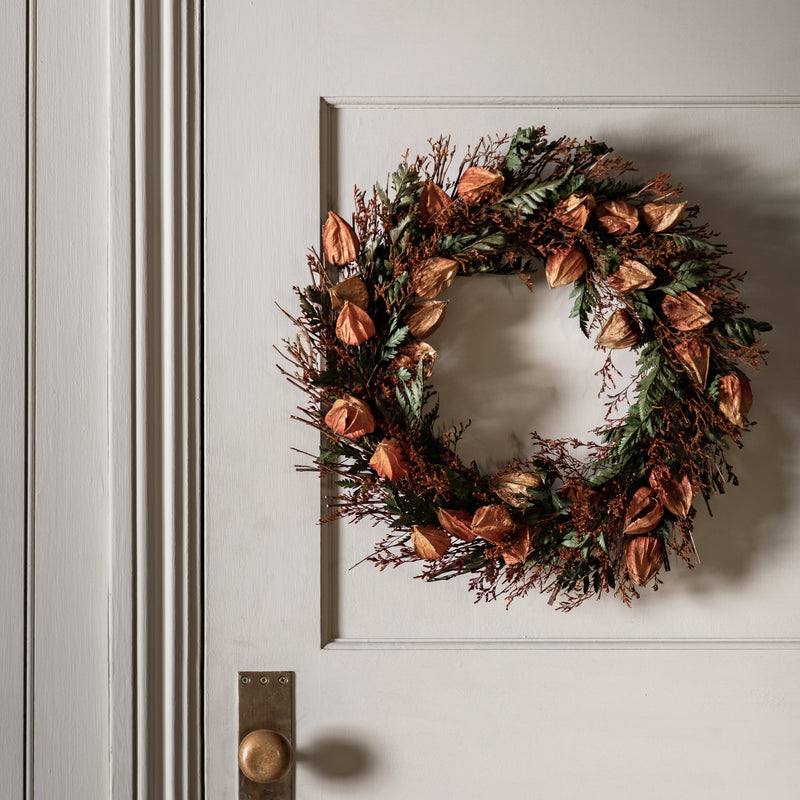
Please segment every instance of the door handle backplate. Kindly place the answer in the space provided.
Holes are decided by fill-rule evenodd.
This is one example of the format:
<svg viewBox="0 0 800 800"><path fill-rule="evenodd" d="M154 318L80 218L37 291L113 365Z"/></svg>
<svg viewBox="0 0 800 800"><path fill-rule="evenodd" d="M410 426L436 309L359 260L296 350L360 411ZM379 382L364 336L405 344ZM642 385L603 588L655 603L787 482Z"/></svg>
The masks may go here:
<svg viewBox="0 0 800 800"><path fill-rule="evenodd" d="M289 743L289 756L276 755L278 759L286 756L291 760L291 750L294 746L294 695L295 673L288 671L268 672L242 672L238 673L239 743L255 731L274 732ZM294 800L294 768L290 765L285 774L270 783L256 783L239 770L239 800Z"/></svg>

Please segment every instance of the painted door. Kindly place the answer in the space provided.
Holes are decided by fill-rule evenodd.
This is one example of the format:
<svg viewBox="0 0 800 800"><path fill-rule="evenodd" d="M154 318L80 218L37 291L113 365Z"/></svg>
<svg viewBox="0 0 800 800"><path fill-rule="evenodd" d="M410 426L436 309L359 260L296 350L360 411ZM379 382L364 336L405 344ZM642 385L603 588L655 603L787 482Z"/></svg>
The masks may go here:
<svg viewBox="0 0 800 800"><path fill-rule="evenodd" d="M205 6L205 397L206 796L236 796L237 672L246 669L296 672L297 798L617 797L621 794L699 798L792 797L796 787L800 620L793 579L800 565L800 507L796 495L798 433L795 318L800 170L797 154L798 5L787 2L636 3L418 2L210 2ZM732 265L751 269L744 292L757 317L775 322L770 369L755 381L757 426L735 458L742 481L695 530L702 562L692 573L676 565L657 594L649 592L630 610L610 596L563 615L534 595L511 606L474 604L463 581L423 585L409 568L381 573L362 563L377 533L369 527L320 528L321 484L293 467L318 446L314 433L289 419L302 397L279 376L273 346L295 333L276 305L293 310L292 286L306 281L305 250L319 243L320 223L329 208L350 217L353 187L384 181L405 150L424 151L427 139L448 132L461 151L480 137L545 123L550 134L604 139L648 174L668 170L733 249ZM598 421L590 350L567 318L569 299L539 283L532 298L520 283L491 280L453 289L455 314L437 342L441 365L435 377L445 421L474 419L467 456L500 461L535 427L547 436L583 434Z"/></svg>
<svg viewBox="0 0 800 800"><path fill-rule="evenodd" d="M114 444L119 430L112 430L110 385L118 368L110 357L110 300L115 284L110 265L123 274L125 254L113 243L109 210L115 201L109 179L112 156L110 86L113 82L108 35L113 21L108 5L91 0L69 4L3 3L0 85L2 99L0 219L0 453L0 632L2 639L0 662L0 796L9 797L105 797L111 784L109 676L111 627L109 566L113 558L112 528L119 543L125 535L110 501Z"/></svg>

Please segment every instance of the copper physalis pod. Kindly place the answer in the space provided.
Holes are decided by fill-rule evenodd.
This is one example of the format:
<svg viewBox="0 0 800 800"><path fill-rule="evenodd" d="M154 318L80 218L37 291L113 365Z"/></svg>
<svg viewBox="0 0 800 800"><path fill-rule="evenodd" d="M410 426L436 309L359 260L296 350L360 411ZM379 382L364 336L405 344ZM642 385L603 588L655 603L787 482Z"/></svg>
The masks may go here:
<svg viewBox="0 0 800 800"><path fill-rule="evenodd" d="M451 540L447 533L439 528L427 525L419 526L414 525L411 529L411 543L417 556L422 559L429 560L434 560L444 555L449 548Z"/></svg>
<svg viewBox="0 0 800 800"><path fill-rule="evenodd" d="M360 242L352 226L334 212L329 210L327 219L323 227L322 238L323 250L328 261L332 264L339 266L343 266L356 260L360 249Z"/></svg>

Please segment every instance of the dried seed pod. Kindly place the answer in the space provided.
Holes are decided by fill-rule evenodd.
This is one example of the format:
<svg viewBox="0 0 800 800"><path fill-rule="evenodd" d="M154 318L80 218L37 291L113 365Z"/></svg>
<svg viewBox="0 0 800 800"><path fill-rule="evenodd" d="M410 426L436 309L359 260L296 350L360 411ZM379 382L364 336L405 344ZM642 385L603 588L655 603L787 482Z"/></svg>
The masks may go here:
<svg viewBox="0 0 800 800"><path fill-rule="evenodd" d="M451 540L447 533L443 530L434 526L415 526L411 527L411 543L417 556L422 559L429 560L434 560L444 555L449 548Z"/></svg>
<svg viewBox="0 0 800 800"><path fill-rule="evenodd" d="M679 478L674 478L667 467L662 466L653 469L649 476L649 482L659 500L665 509L681 519L686 519L692 506L693 492L691 484L687 475L683 472Z"/></svg>
<svg viewBox="0 0 800 800"><path fill-rule="evenodd" d="M339 266L343 266L356 260L360 249L360 242L352 226L334 212L329 210L327 219L323 227L322 238L323 250L328 261L332 264Z"/></svg>
<svg viewBox="0 0 800 800"><path fill-rule="evenodd" d="M515 528L510 542L503 547L501 554L505 564L510 565L520 563L524 563L530 550L531 540L531 529L527 526L518 524Z"/></svg>
<svg viewBox="0 0 800 800"><path fill-rule="evenodd" d="M640 262L630 259L625 259L620 264L617 270L608 277L608 283L617 292L624 294L649 288L654 282L656 278L653 272Z"/></svg>
<svg viewBox="0 0 800 800"><path fill-rule="evenodd" d="M431 334L440 326L444 319L448 301L428 300L421 300L411 305L404 317L404 321L412 335L417 339L422 339Z"/></svg>
<svg viewBox="0 0 800 800"><path fill-rule="evenodd" d="M683 363L692 379L703 389L706 384L710 361L710 343L698 338L692 338L679 343L675 347L675 352L679 360Z"/></svg>
<svg viewBox="0 0 800 800"><path fill-rule="evenodd" d="M399 349L396 357L393 359L392 366L395 371L405 367L413 376L417 374L420 361L423 363L423 377L426 379L430 378L433 372L433 366L437 357L437 353L435 349L425 342L413 341Z"/></svg>
<svg viewBox="0 0 800 800"><path fill-rule="evenodd" d="M530 488L538 488L542 482L538 474L522 470L510 470L491 477L488 482L491 490L503 501L516 508L526 505L531 500L526 491Z"/></svg>
<svg viewBox="0 0 800 800"><path fill-rule="evenodd" d="M637 208L624 200L609 200L602 203L597 207L596 214L598 224L609 233L613 235L629 234L635 232L639 221Z"/></svg>
<svg viewBox="0 0 800 800"><path fill-rule="evenodd" d="M610 316L603 325L595 341L601 346L610 349L622 349L630 347L638 343L641 337L641 332L633 317L627 309L617 309Z"/></svg>
<svg viewBox="0 0 800 800"><path fill-rule="evenodd" d="M340 310L346 300L359 307L366 310L369 300L368 290L364 281L358 276L352 276L336 284L329 290L329 294L331 301L331 309L336 310Z"/></svg>
<svg viewBox="0 0 800 800"><path fill-rule="evenodd" d="M466 169L460 178L457 189L459 195L468 203L475 203L494 199L500 195L504 182L503 175L497 171L472 166Z"/></svg>
<svg viewBox="0 0 800 800"><path fill-rule="evenodd" d="M745 424L745 419L752 406L753 396L749 381L742 373L736 372L721 376L718 385L718 398L719 410L730 422L740 427Z"/></svg>
<svg viewBox="0 0 800 800"><path fill-rule="evenodd" d="M635 536L625 541L624 548L624 553L626 568L632 579L640 586L645 586L656 574L664 562L666 555L665 546L660 536Z"/></svg>
<svg viewBox="0 0 800 800"><path fill-rule="evenodd" d="M456 260L440 257L432 257L422 262L412 270L412 284L415 291L420 297L427 299L434 298L450 287L458 272L460 266Z"/></svg>
<svg viewBox="0 0 800 800"><path fill-rule="evenodd" d="M628 535L644 534L654 530L658 525L664 513L662 505L651 487L642 487L634 493L626 512L624 533Z"/></svg>
<svg viewBox="0 0 800 800"><path fill-rule="evenodd" d="M393 481L399 480L408 474L408 466L404 456L404 449L400 440L384 438L377 446L369 462L369 466L381 477Z"/></svg>
<svg viewBox="0 0 800 800"><path fill-rule="evenodd" d="M575 192L557 204L554 210L554 217L563 225L576 231L582 231L596 203L592 194L584 192Z"/></svg>
<svg viewBox="0 0 800 800"><path fill-rule="evenodd" d="M654 233L664 232L670 229L683 220L688 203L686 201L679 203L666 203L662 202L645 204L642 209L643 217L646 223Z"/></svg>
<svg viewBox="0 0 800 800"><path fill-rule="evenodd" d="M587 259L579 247L573 246L560 248L549 255L546 262L545 271L548 284L551 289L574 282L587 271L588 264Z"/></svg>
<svg viewBox="0 0 800 800"><path fill-rule="evenodd" d="M677 330L686 331L699 329L710 323L714 319L710 313L712 303L710 299L686 290L676 297L668 295L662 300L662 310L670 325Z"/></svg>
<svg viewBox="0 0 800 800"><path fill-rule="evenodd" d="M472 541L476 538L476 534L472 531L472 523L473 515L469 512L461 510L447 509L439 508L436 513L440 526L451 535L468 542Z"/></svg>
<svg viewBox="0 0 800 800"><path fill-rule="evenodd" d="M514 529L515 525L506 507L498 505L481 506L475 513L472 522L472 531L478 536L493 544L499 545L504 543L509 533Z"/></svg>
<svg viewBox="0 0 800 800"><path fill-rule="evenodd" d="M347 395L343 398L337 399L324 418L325 424L335 433L350 439L357 439L374 431L376 425L374 417L369 406L363 401L351 395Z"/></svg>
<svg viewBox="0 0 800 800"><path fill-rule="evenodd" d="M442 188L432 181L427 181L421 193L417 211L417 215L420 222L423 225L438 221L450 207L452 203L452 199L444 192Z"/></svg>
<svg viewBox="0 0 800 800"><path fill-rule="evenodd" d="M339 314L335 330L337 337L346 344L356 346L361 345L377 332L373 321L367 312L353 303L346 300Z"/></svg>

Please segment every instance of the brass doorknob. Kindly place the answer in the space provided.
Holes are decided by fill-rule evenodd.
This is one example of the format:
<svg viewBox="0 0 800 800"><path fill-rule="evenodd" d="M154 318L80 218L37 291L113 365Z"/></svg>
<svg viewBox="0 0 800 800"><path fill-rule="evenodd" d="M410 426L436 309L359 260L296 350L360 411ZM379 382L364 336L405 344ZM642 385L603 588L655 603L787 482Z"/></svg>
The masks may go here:
<svg viewBox="0 0 800 800"><path fill-rule="evenodd" d="M289 741L281 734L273 730L259 729L246 735L240 743L238 758L241 771L252 782L260 784L267 784L277 781L286 775L291 768L294 758L293 750Z"/></svg>

